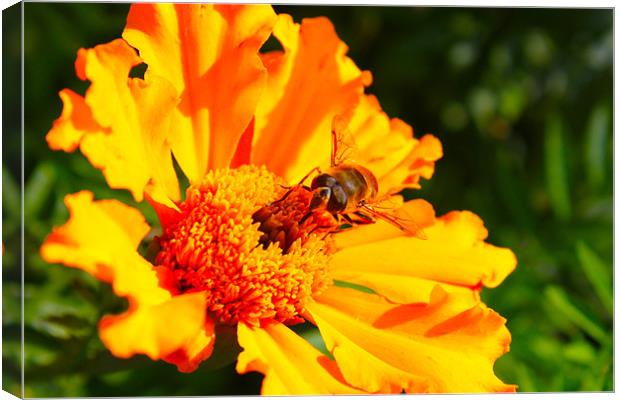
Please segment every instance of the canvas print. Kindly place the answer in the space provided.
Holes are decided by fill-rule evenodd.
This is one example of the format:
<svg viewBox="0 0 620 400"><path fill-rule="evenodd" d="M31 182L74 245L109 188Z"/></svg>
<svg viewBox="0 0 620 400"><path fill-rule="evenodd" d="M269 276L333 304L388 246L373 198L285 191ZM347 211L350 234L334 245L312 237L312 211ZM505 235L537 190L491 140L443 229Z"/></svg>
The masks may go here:
<svg viewBox="0 0 620 400"><path fill-rule="evenodd" d="M613 154L612 145L613 9L331 6L158 3L31 3L3 12L6 44L20 34L20 14L23 10L23 46L3 46L4 56L23 56L23 137L19 120L6 121L3 139L3 390L21 397L67 397L385 394L613 391ZM15 63L3 61L4 76L20 76ZM17 114L20 105L4 103ZM4 79L9 89L20 83Z"/></svg>

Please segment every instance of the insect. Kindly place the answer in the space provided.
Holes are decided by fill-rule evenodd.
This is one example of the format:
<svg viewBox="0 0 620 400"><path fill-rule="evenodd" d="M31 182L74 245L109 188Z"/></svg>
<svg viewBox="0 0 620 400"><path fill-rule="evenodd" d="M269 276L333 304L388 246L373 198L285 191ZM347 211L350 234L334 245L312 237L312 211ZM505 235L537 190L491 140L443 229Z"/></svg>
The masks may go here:
<svg viewBox="0 0 620 400"><path fill-rule="evenodd" d="M314 214L324 212L330 213L337 221L354 225L375 223L377 219L384 220L408 234L426 240L425 234L413 219L401 210L397 210L395 204L390 202L391 195L379 195L378 181L374 174L368 169L350 159L349 155L356 149L348 129L347 122L343 117L337 116L333 119L331 132L332 136L331 158L330 167L323 172L317 167L312 169L301 181L299 185L312 192L312 196L306 215L301 219L300 223ZM310 187L302 185L304 181L314 172L318 173L311 182ZM284 200L290 192L289 190L278 202Z"/></svg>

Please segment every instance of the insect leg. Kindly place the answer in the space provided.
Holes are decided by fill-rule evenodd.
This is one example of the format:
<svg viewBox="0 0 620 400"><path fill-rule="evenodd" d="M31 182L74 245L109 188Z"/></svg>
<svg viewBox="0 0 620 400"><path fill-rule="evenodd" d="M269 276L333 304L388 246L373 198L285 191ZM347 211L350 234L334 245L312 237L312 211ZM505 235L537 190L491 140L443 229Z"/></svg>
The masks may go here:
<svg viewBox="0 0 620 400"><path fill-rule="evenodd" d="M330 160L330 165L331 167L335 167L337 163L336 162L336 157L338 144L338 140L335 123L333 121L332 124L331 134L332 138L332 144Z"/></svg>
<svg viewBox="0 0 620 400"><path fill-rule="evenodd" d="M354 225L354 222L349 215L345 214L340 214L349 224Z"/></svg>
<svg viewBox="0 0 620 400"><path fill-rule="evenodd" d="M283 201L292 193L295 188L299 187L299 185L294 185L296 186L289 187L288 191L280 198L268 204L270 205L274 205L279 203Z"/></svg>
<svg viewBox="0 0 620 400"><path fill-rule="evenodd" d="M320 173L321 172L319 167L315 167L310 171L302 178L298 184L298 186L303 185L303 182L314 172Z"/></svg>
<svg viewBox="0 0 620 400"><path fill-rule="evenodd" d="M301 225L310 217L311 217L313 213L312 211L308 211L299 221L298 224Z"/></svg>
<svg viewBox="0 0 620 400"><path fill-rule="evenodd" d="M364 225L376 222L368 217L368 216L356 212L352 214L355 215L355 218L348 214L340 214L345 221L349 224L353 226L358 225Z"/></svg>
<svg viewBox="0 0 620 400"><path fill-rule="evenodd" d="M303 183L313 172L317 172L320 173L320 169L319 167L315 167L310 171L302 178L298 184L291 186L287 186L279 185L283 188L288 189L288 190L281 198L270 203L270 205L278 204L279 203L285 200L292 192L294 190L300 187L308 191L312 191L310 187L303 184Z"/></svg>
<svg viewBox="0 0 620 400"><path fill-rule="evenodd" d="M376 222L376 221L373 217L363 213L360 211L355 211L353 214L360 218L354 221L359 224L371 224Z"/></svg>

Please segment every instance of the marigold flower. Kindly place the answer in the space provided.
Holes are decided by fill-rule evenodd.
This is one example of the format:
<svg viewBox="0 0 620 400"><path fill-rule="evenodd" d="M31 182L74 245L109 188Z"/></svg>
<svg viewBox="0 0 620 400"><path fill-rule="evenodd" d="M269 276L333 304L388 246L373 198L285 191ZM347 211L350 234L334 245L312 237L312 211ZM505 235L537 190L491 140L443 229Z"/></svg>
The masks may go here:
<svg viewBox="0 0 620 400"><path fill-rule="evenodd" d="M320 235L320 217L301 222L310 202L306 190L294 191L286 201L273 203L313 167L330 165L330 126L335 115L345 115L360 152L356 161L373 172L383 193L395 193L404 188L420 188L420 178L429 179L442 152L440 141L430 134L415 139L411 127L397 119L389 119L374 97L363 92L371 82L370 72L360 70L346 55L347 49L326 18L305 19L298 25L287 15L276 15L269 5L136 4L131 7L122 39L79 51L75 66L78 77L91 82L84 97L66 88L59 93L65 108L46 137L50 147L70 152L78 148L104 175L110 187L129 190L136 201L147 200L159 216L161 235L156 238L157 255L148 261L137 249L151 228L139 211L115 200L97 200L86 190L64 198L71 215L66 224L53 230L40 250L45 260L81 269L111 285L116 295L127 298L130 307L122 314L104 316L99 325L101 340L117 358L141 354L175 364L181 372L194 371L217 347L216 326L235 326L242 351L237 358L237 372L260 371L264 376L262 394L380 393L513 391L515 386L502 383L493 373L493 362L509 349L510 337L503 318L479 301L481 286L496 287L517 265L512 251L485 243L487 232L480 218L468 211L454 211L438 218L429 202L419 199L401 205L425 231L426 240L407 235L383 221ZM332 357L325 356L288 327L303 320L316 324ZM262 53L260 48L272 33L284 50ZM190 182L183 197L173 161ZM144 78L129 78L131 69L144 62L147 66ZM343 281L373 289L371 294L337 284Z"/></svg>

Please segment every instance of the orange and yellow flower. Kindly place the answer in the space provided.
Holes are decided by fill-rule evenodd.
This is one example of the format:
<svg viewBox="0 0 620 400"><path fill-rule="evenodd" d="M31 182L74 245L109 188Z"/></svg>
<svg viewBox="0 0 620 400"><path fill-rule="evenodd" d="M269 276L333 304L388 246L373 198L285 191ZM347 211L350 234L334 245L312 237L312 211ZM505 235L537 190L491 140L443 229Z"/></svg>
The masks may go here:
<svg viewBox="0 0 620 400"><path fill-rule="evenodd" d="M324 236L313 233L298 222L305 199L293 197L269 217L276 237L266 239L254 213L283 195L286 185L297 182L313 167L330 165L330 126L335 115L346 116L360 152L357 161L375 173L382 191L393 194L404 188L420 188L420 178L429 179L442 152L440 141L430 134L415 139L411 128L401 120L387 118L376 98L363 92L371 82L370 72L360 70L346 54L348 50L326 18L305 19L300 24L264 5L206 5L138 4L131 7L122 39L79 51L75 66L78 77L91 82L84 96L67 89L60 91L64 109L47 136L49 147L70 152L78 148L103 175L111 188L128 190L137 202L145 200L156 210L161 226L156 257L146 259L137 249L151 229L139 211L116 200L95 200L87 190L65 197L71 218L49 235L40 251L45 260L81 269L112 285L115 294L128 299L129 308L120 315L106 315L99 323L100 339L117 358L141 354L175 364L180 371L191 372L210 356L217 343L216 328L236 325L238 344L244 349L237 357L237 372L260 371L264 376L262 394L461 392L513 391L516 386L503 383L493 372L494 361L508 350L510 337L503 318L480 302L481 286L496 287L517 266L513 252L486 243L487 232L480 218L468 211L454 211L438 218L429 202L419 199L402 204L424 230L426 241L407 235L383 221ZM331 355L323 354L288 327L305 320L317 326ZM271 34L281 43L282 51L262 52L261 48ZM133 68L142 63L148 65L143 78L129 77ZM184 196L173 163L190 182ZM373 293L348 287L343 282L369 288Z"/></svg>

